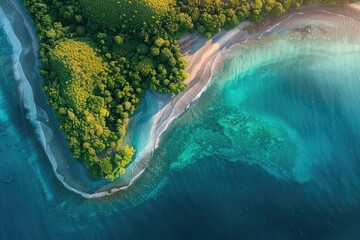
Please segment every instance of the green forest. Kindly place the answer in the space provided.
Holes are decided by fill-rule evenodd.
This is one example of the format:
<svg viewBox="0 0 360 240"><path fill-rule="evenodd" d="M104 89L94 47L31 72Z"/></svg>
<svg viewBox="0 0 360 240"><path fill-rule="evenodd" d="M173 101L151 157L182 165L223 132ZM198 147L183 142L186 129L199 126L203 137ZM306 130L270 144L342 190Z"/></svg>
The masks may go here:
<svg viewBox="0 0 360 240"><path fill-rule="evenodd" d="M113 180L126 171L126 167L131 161L135 152L134 148L123 144L129 119L139 105L149 89L163 93L179 94L187 87L184 81L189 75L185 72L186 62L182 57L177 41L184 33L198 31L206 37L211 38L223 29L229 30L245 20L257 22L267 15L280 16L289 8L296 8L314 3L324 3L329 4L346 3L348 1L328 0L200 0L28 0L22 0L35 21L40 41L41 74L45 91L51 105L58 115L62 129L66 134L74 158L84 163L94 176Z"/></svg>

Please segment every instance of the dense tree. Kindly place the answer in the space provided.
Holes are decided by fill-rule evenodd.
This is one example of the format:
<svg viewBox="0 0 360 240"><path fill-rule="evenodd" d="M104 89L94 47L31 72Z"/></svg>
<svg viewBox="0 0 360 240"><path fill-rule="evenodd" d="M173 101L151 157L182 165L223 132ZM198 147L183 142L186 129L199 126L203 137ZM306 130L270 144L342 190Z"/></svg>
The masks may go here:
<svg viewBox="0 0 360 240"><path fill-rule="evenodd" d="M124 173L127 165L131 162L135 149L129 146L123 146L122 140L125 135L129 119L145 95L146 90L150 89L165 93L177 94L185 89L184 81L188 75L185 70L186 63L182 56L176 40L186 32L198 31L209 38L220 32L222 28L229 30L245 20L260 21L267 13L278 17L291 7L300 7L304 0L131 0L23 0L36 24L40 41L40 55L42 62L41 75L44 80L45 90L49 97L49 102L57 112L61 121L61 129L65 132L75 158L85 163L93 175L109 179L113 179ZM321 0L316 2L333 3L338 0ZM313 0L306 0L304 4L311 4Z"/></svg>

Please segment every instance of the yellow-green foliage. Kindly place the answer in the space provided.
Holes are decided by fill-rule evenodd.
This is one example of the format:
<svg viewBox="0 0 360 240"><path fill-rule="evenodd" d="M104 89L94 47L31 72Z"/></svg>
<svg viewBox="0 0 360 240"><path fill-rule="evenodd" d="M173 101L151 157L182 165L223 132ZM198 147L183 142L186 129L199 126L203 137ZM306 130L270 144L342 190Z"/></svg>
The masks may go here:
<svg viewBox="0 0 360 240"><path fill-rule="evenodd" d="M143 23L144 22L148 23L152 23L164 16L169 9L170 4L173 0L100 0L79 0L80 4L84 11L85 15L97 22L106 26L121 27L121 25L128 26L135 26Z"/></svg>
<svg viewBox="0 0 360 240"><path fill-rule="evenodd" d="M146 90L151 89L163 93L178 93L184 90L186 86L183 81L187 76L184 70L186 65L176 41L183 33L197 30L210 38L220 32L221 28L230 29L236 26L243 20L259 21L267 14L279 16L292 6L300 7L304 0L22 0L35 21L38 31L38 35L41 42L39 56L42 60L41 75L45 82L45 87L50 103L60 116L61 128L65 131L75 158L85 163L94 176L113 179L125 172L125 168L130 162L134 153L134 148L122 145L122 140L126 133L126 127L131 116L145 95ZM343 2L343 0L306 0L305 3L318 2ZM85 36L89 39L78 39Z"/></svg>
<svg viewBox="0 0 360 240"><path fill-rule="evenodd" d="M109 179L113 179L125 172L125 168L130 162L134 153L134 149L128 146L122 146L122 140L126 126L126 121L121 121L117 126L117 130L111 130L109 126L113 121L110 121L110 110L102 96L95 94L95 88L108 79L108 66L97 54L94 47L89 40L81 39L67 39L58 43L50 52L50 64L53 71L51 74L55 79L47 83L46 89L50 98L50 103L62 118L61 127L67 134L67 138L75 158L84 162L89 168L93 175L103 177Z"/></svg>
<svg viewBox="0 0 360 240"><path fill-rule="evenodd" d="M63 92L68 100L72 99L74 109L84 109L86 105L86 101L89 93L93 92L94 80L105 74L105 68L101 58L97 56L94 48L88 40L80 40L68 39L58 43L51 53L50 61L56 74L59 79L58 83L59 83Z"/></svg>

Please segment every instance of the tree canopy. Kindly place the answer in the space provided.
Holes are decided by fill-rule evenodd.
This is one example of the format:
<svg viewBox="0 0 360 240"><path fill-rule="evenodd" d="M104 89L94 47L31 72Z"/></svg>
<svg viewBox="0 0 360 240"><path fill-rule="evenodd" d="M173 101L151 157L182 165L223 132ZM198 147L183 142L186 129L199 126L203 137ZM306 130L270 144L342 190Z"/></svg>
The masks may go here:
<svg viewBox="0 0 360 240"><path fill-rule="evenodd" d="M49 102L58 114L62 129L66 134L74 158L84 162L94 176L113 179L124 173L127 166L131 161L136 149L122 144L130 117L141 102L147 90L151 89L163 93L178 94L187 87L183 81L189 76L185 71L186 63L182 56L177 40L186 32L198 31L209 38L220 32L222 28L229 30L245 20L258 22L267 14L279 16L292 7L300 7L304 0L151 0L23 0L37 27L40 41L41 75L44 82L44 88L49 97ZM331 3L342 2L337 0L319 0L315 2ZM306 0L305 4L311 4L313 0Z"/></svg>

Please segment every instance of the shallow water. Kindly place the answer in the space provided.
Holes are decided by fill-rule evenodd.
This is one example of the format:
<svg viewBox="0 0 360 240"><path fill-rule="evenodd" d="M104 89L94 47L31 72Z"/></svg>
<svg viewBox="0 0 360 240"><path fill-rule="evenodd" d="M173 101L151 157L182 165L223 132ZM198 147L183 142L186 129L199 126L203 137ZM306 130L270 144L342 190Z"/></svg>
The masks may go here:
<svg viewBox="0 0 360 240"><path fill-rule="evenodd" d="M356 239L360 234L358 227L360 223L360 131L359 127L360 83L360 43L355 41L331 39L325 40L315 34L308 34L299 41L299 35L290 30L271 33L260 41L250 41L229 54L205 93L168 129L152 158L145 174L128 190L105 198L94 200L85 199L69 191L58 181L33 129L26 124L26 118L17 96L16 84L11 73L13 67L9 57L13 52L13 47L6 39L4 31L0 31L0 87L0 239L89 239L110 238L149 239L220 238L269 239ZM311 25L321 24L316 22L306 22Z"/></svg>

